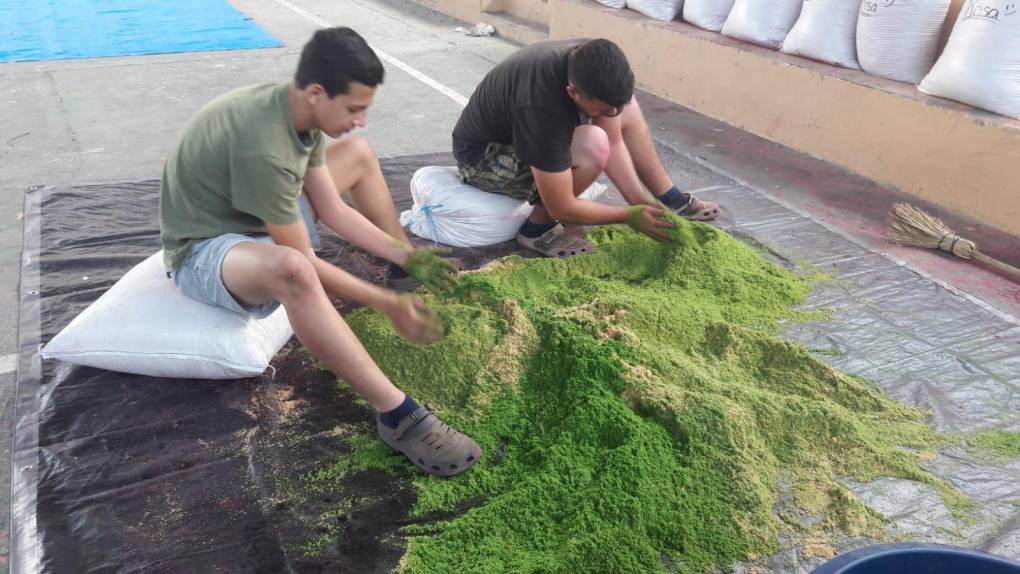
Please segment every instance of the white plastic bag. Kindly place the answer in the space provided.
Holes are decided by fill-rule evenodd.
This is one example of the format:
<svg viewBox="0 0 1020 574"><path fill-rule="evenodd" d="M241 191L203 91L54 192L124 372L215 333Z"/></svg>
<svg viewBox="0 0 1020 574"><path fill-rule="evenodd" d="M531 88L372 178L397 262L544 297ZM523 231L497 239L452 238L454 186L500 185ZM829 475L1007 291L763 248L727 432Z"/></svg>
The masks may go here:
<svg viewBox="0 0 1020 574"><path fill-rule="evenodd" d="M856 32L861 0L804 0L802 11L796 23L784 41L781 50L785 53L796 55L847 68L860 69L856 53Z"/></svg>
<svg viewBox="0 0 1020 574"><path fill-rule="evenodd" d="M58 333L41 351L44 358L57 359L74 364L143 375L176 378L229 379L255 376L264 372L270 361L291 336L292 331L285 311L282 307L264 319L258 320L196 301L185 296L166 275L161 251L137 265Z"/></svg>
<svg viewBox="0 0 1020 574"><path fill-rule="evenodd" d="M859 65L866 72L873 75L916 84L929 72L933 64L941 34L951 0L863 0L857 30L857 48Z"/></svg>
<svg viewBox="0 0 1020 574"><path fill-rule="evenodd" d="M708 30L717 32L721 30L736 0L686 0L683 9L683 20L695 26Z"/></svg>
<svg viewBox="0 0 1020 574"><path fill-rule="evenodd" d="M722 34L752 43L771 48L778 49L796 21L801 11L803 0L736 0L732 9L722 29Z"/></svg>
<svg viewBox="0 0 1020 574"><path fill-rule="evenodd" d="M491 245L513 239L533 208L529 203L500 194L486 192L461 182L456 167L438 166L427 166L416 171L410 184L414 207L401 213L399 222L417 236L450 246L471 247ZM597 181L579 197L595 201L605 195L606 187Z"/></svg>
<svg viewBox="0 0 1020 574"><path fill-rule="evenodd" d="M1020 120L1020 19L1015 0L968 0L963 7L946 47L935 66L918 87L922 92L952 99Z"/></svg>
<svg viewBox="0 0 1020 574"><path fill-rule="evenodd" d="M652 18L664 21L671 21L681 14L683 8L684 0L626 0L626 7Z"/></svg>
<svg viewBox="0 0 1020 574"><path fill-rule="evenodd" d="M599 3L608 7L616 9L622 9L626 7L626 0L595 0Z"/></svg>

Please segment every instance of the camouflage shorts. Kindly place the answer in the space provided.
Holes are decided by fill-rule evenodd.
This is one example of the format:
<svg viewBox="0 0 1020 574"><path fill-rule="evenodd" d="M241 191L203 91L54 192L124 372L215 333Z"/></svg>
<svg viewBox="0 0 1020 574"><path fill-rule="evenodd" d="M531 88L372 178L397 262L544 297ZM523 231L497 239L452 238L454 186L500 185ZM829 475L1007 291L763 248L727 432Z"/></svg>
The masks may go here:
<svg viewBox="0 0 1020 574"><path fill-rule="evenodd" d="M458 169L460 177L463 182L488 192L503 194L521 200L527 200L532 204L538 204L540 197L530 166L521 164L512 145L495 143L491 143L486 147L483 157L474 165L461 165Z"/></svg>

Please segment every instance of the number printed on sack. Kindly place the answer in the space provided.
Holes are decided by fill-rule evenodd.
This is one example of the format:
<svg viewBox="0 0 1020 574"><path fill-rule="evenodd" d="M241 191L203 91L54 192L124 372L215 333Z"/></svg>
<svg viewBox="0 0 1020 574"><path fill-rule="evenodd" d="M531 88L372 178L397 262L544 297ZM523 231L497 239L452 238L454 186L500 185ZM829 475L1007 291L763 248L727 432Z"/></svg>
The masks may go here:
<svg viewBox="0 0 1020 574"><path fill-rule="evenodd" d="M891 8L897 4L898 0L874 0L876 1L865 0L862 5L861 14L865 16L877 16L880 7L885 8Z"/></svg>
<svg viewBox="0 0 1020 574"><path fill-rule="evenodd" d="M998 23L1001 17L1011 16L1016 13L1016 2L1007 2L1001 11L995 4L988 3L986 0L970 0L964 10L963 20L980 19Z"/></svg>

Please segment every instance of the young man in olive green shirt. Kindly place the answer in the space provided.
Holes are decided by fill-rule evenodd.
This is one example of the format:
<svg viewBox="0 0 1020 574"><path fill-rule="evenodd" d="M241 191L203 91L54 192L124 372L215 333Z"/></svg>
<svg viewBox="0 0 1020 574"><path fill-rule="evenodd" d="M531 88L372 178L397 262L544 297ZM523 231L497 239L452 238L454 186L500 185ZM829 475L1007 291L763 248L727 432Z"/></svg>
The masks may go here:
<svg viewBox="0 0 1020 574"><path fill-rule="evenodd" d="M168 274L184 294L200 301L259 318L283 304L298 340L377 409L379 437L426 472L446 477L467 470L482 454L475 441L441 423L433 412L396 388L371 358L330 301L330 294L376 308L386 314L404 337L415 343L429 343L442 336L439 321L420 299L371 285L318 258L312 249L313 211L326 225L352 243L392 263L391 275L402 270L429 287L445 288L454 282L455 267L431 250L413 250L398 220L377 160L365 139L343 134L366 124L366 112L385 72L374 52L356 32L347 28L320 29L304 47L294 80L288 84L257 86L235 90L211 102L188 122L164 167L160 204L161 232ZM350 193L353 209L340 199L343 192ZM324 134L340 140L326 149ZM302 191L310 205L302 206Z"/></svg>

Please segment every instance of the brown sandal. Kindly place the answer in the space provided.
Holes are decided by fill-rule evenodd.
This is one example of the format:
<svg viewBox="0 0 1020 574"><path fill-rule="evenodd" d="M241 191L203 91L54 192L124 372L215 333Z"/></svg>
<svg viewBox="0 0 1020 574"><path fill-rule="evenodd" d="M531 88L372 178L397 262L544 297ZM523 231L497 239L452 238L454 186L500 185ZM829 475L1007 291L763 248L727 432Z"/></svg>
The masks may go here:
<svg viewBox="0 0 1020 574"><path fill-rule="evenodd" d="M594 252L594 245L582 238L576 230L568 231L561 223L557 225L537 238L530 238L517 233L516 242L521 246L539 253L548 257L555 257L566 258Z"/></svg>
<svg viewBox="0 0 1020 574"><path fill-rule="evenodd" d="M716 219L720 213L720 208L718 204L711 202L700 200L691 193L687 204L675 210L676 214L694 221L708 221Z"/></svg>

